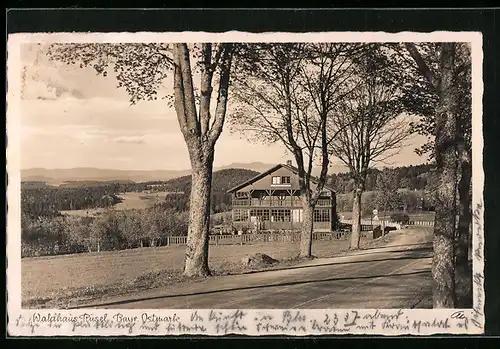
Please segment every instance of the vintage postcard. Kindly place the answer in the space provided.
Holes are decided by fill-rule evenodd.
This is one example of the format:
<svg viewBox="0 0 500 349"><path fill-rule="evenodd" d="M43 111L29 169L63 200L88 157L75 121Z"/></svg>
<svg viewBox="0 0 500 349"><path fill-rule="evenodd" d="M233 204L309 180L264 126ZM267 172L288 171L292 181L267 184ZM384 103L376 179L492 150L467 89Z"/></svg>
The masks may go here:
<svg viewBox="0 0 500 349"><path fill-rule="evenodd" d="M473 32L393 33L371 32L265 33L44 33L16 34L8 36L7 147L7 260L8 333L13 336L60 336L275 335L291 336L365 334L400 335L481 334L484 327L482 115L482 33Z"/></svg>

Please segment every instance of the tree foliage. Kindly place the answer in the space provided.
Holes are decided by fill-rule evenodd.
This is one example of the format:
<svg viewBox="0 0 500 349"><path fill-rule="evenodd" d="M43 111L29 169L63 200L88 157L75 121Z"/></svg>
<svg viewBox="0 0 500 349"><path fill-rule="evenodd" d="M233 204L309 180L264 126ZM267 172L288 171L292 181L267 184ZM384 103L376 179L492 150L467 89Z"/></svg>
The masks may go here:
<svg viewBox="0 0 500 349"><path fill-rule="evenodd" d="M135 104L141 100L154 100L158 98L158 92L164 83L173 68L172 49L171 45L162 43L73 43L51 44L47 53L50 59L78 66L82 68L89 67L93 68L97 74L104 76L115 75L117 80L117 87L125 89L130 97L130 103ZM167 94L161 97L167 98Z"/></svg>
<svg viewBox="0 0 500 349"><path fill-rule="evenodd" d="M399 185L396 171L392 170L381 171L377 177L376 187L377 193L375 203L378 210L382 212L387 211L391 211L398 210L401 205L401 197L398 191Z"/></svg>
<svg viewBox="0 0 500 349"><path fill-rule="evenodd" d="M347 82L352 77L354 64L353 58L359 51L359 45L336 43L282 43L278 44L258 44L252 48L251 60L244 65L248 71L247 76L236 78L233 95L236 102L233 106L232 125L237 131L242 132L251 140L267 143L281 143L294 158L298 170L304 215L300 254L304 257L311 257L312 217L316 203L326 181L330 155L328 146L335 135L328 132L328 119L339 101L349 92L345 87L352 88ZM311 186L312 170L315 163L320 163L321 172L316 182L316 189Z"/></svg>
<svg viewBox="0 0 500 349"><path fill-rule="evenodd" d="M399 150L402 144L410 135L406 120L398 120L399 116L406 110L404 105L405 97L402 87L398 80L400 73L385 56L377 50L371 50L361 58L357 60L357 72L356 79L352 82L356 87L338 106L335 115L331 120L331 130L337 135L331 145L331 150L334 156L341 160L349 169L356 182L364 186L368 168L374 163L383 162L396 154Z"/></svg>

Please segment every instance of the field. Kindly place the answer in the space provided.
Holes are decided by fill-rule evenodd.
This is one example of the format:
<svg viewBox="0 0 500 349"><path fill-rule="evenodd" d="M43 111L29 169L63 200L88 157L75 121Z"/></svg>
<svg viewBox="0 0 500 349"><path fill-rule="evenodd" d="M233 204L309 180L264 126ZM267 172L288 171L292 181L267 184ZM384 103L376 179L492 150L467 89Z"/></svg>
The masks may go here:
<svg viewBox="0 0 500 349"><path fill-rule="evenodd" d="M114 206L115 210L143 209L164 201L167 194L167 192L156 192L152 193L136 192L129 192L122 194L118 195L123 201Z"/></svg>
<svg viewBox="0 0 500 349"><path fill-rule="evenodd" d="M97 298L107 295L115 295L163 286L175 282L183 282L181 275L185 250L184 245L145 248L112 252L29 258L22 259L22 296L23 306L42 307L65 307L74 301ZM241 259L256 252L265 253L280 261L279 266L294 264L299 251L299 243L275 243L271 244L233 245L210 246L209 259L210 266L215 275L240 273L249 270L241 264ZM313 254L317 257L329 257L347 250L348 240L339 241L314 241L313 246ZM362 247L371 246L375 241L362 240Z"/></svg>
<svg viewBox="0 0 500 349"><path fill-rule="evenodd" d="M123 201L115 205L110 210L121 210L140 209L144 209L149 207L157 203L163 202L168 192L156 192L152 193L138 192L128 192L117 195ZM77 216L90 216L98 214L106 211L106 208L96 208L94 209L72 210L61 211L62 214Z"/></svg>

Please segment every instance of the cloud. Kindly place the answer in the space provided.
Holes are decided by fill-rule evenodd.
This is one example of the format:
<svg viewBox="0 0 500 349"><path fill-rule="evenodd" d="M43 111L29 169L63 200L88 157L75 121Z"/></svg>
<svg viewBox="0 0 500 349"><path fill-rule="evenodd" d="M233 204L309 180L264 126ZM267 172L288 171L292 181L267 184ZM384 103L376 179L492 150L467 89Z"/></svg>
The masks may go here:
<svg viewBox="0 0 500 349"><path fill-rule="evenodd" d="M67 97L78 99L85 99L84 95L80 90L66 86L62 83L56 81L50 77L40 77L37 73L32 77L32 81L38 84L37 88L33 93L37 96L35 98L40 100L55 100Z"/></svg>
<svg viewBox="0 0 500 349"><path fill-rule="evenodd" d="M114 138L113 141L117 143L121 143L138 144L143 144L145 143L144 136L122 136L120 137Z"/></svg>

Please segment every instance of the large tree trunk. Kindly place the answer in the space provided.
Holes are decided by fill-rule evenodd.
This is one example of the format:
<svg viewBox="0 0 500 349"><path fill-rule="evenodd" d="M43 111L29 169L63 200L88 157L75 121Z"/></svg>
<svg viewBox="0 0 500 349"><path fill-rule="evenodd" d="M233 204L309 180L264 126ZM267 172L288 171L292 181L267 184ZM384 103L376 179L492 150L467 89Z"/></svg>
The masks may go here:
<svg viewBox="0 0 500 349"><path fill-rule="evenodd" d="M303 217L302 226L300 245L300 252L299 257L304 258L310 258L312 255L312 239L314 216L314 207L315 206L311 205L310 199L303 195L302 200Z"/></svg>
<svg viewBox="0 0 500 349"><path fill-rule="evenodd" d="M209 237L210 225L210 198L212 175L212 161L208 160L200 163L193 167L190 201L189 223L184 274L187 276L206 276L210 275L208 263Z"/></svg>
<svg viewBox="0 0 500 349"><path fill-rule="evenodd" d="M471 194L470 190L472 174L472 168L470 155L470 150L465 148L460 150L461 166L461 174L458 186L459 200L460 210L459 215L457 249L456 260L457 266L465 266L468 262L470 239L470 226L472 217L471 202Z"/></svg>
<svg viewBox="0 0 500 349"><path fill-rule="evenodd" d="M200 103L199 119L196 107L189 51L186 43L174 44L174 104L180 127L186 143L191 162L192 176L190 201L189 224L185 257L184 276L210 276L208 265L208 242L210 214L210 195L215 143L222 130L227 99L227 88L229 80L229 65L221 73L215 119L210 130L208 128L210 113L211 76L208 70L209 61L205 61L205 65L202 74L202 97ZM205 60L209 58L210 45L203 45L203 51L206 55Z"/></svg>
<svg viewBox="0 0 500 349"><path fill-rule="evenodd" d="M454 43L443 43L442 47L441 60L441 79L438 90L439 96L439 102L436 112L436 128L435 149L436 169L437 177L436 208L433 245L434 253L432 268L432 273L434 282L433 295L433 308L453 308L455 304L455 278L454 243L456 224L456 207L457 159L456 150L457 122L454 108L456 98L453 87Z"/></svg>
<svg viewBox="0 0 500 349"><path fill-rule="evenodd" d="M352 212L352 229L349 249L360 249L361 225L361 203L362 191L358 186L354 191L353 203Z"/></svg>

